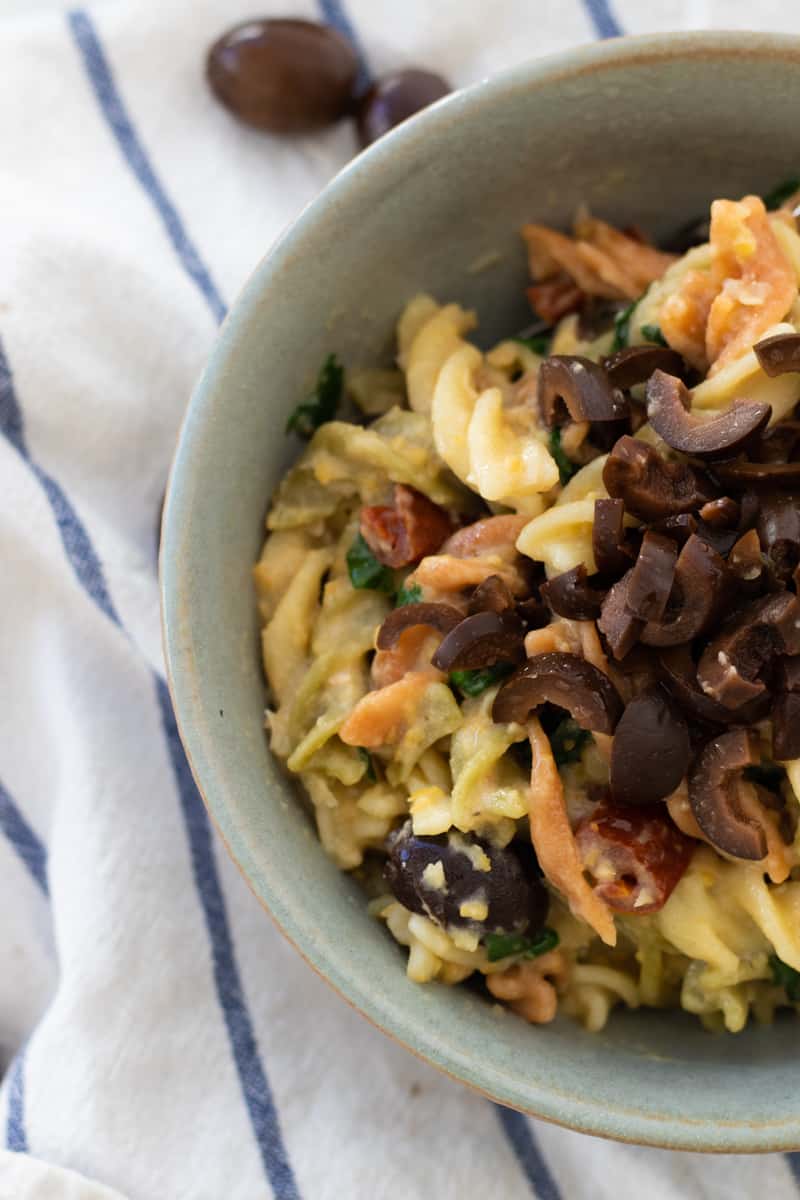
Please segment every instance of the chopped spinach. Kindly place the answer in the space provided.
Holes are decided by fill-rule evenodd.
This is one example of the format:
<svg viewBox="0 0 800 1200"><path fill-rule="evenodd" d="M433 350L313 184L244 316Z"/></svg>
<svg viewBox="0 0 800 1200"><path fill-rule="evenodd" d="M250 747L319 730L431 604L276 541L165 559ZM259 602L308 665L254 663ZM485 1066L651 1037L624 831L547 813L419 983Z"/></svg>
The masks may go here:
<svg viewBox="0 0 800 1200"><path fill-rule="evenodd" d="M668 344L659 326L655 324L646 323L641 326L641 332L646 341L667 348Z"/></svg>
<svg viewBox="0 0 800 1200"><path fill-rule="evenodd" d="M344 376L344 369L338 362L336 355L332 353L325 360L320 370L313 392L297 406L287 421L286 432L293 432L303 438L308 439L320 425L334 418L342 395Z"/></svg>
<svg viewBox="0 0 800 1200"><path fill-rule="evenodd" d="M565 485L577 469L577 465L570 460L563 450L561 444L561 430L557 427L551 431L548 445L549 451L559 468L560 484Z"/></svg>
<svg viewBox="0 0 800 1200"><path fill-rule="evenodd" d="M359 589L371 589L389 593L395 590L394 572L379 562L367 544L360 532L347 552L346 559L349 576L353 587Z"/></svg>
<svg viewBox="0 0 800 1200"><path fill-rule="evenodd" d="M543 357L548 354L552 339L552 334L548 333L544 333L528 337L515 337L511 340L525 346L534 353Z"/></svg>
<svg viewBox="0 0 800 1200"><path fill-rule="evenodd" d="M800 189L800 177L793 177L784 181L762 197L767 210L773 210L777 209L796 192Z"/></svg>
<svg viewBox="0 0 800 1200"><path fill-rule="evenodd" d="M748 767L743 772L744 778L753 783L761 785L771 791L778 791L785 776L784 768L773 763L760 763L760 764Z"/></svg>
<svg viewBox="0 0 800 1200"><path fill-rule="evenodd" d="M591 734L580 727L574 719L570 717L561 721L549 736L553 757L558 766L579 761L585 744L591 738Z"/></svg>
<svg viewBox="0 0 800 1200"><path fill-rule="evenodd" d="M630 321L634 311L638 303L638 299L629 304L626 308L622 309L614 318L614 335L611 347L611 354L626 347L629 343Z"/></svg>
<svg viewBox="0 0 800 1200"><path fill-rule="evenodd" d="M555 930L546 927L532 937L518 934L488 934L485 938L485 944L489 961L494 962L512 955L521 955L525 958L535 958L555 948L559 942L559 937Z"/></svg>
<svg viewBox="0 0 800 1200"><path fill-rule="evenodd" d="M468 697L474 697L482 694L485 690L511 673L514 669L511 664L501 663L492 666L479 669L453 671L450 675L450 682Z"/></svg>
<svg viewBox="0 0 800 1200"><path fill-rule="evenodd" d="M368 751L363 747L357 747L359 757L365 764L366 768L365 775L366 779L372 782L377 782L377 777L372 758Z"/></svg>
<svg viewBox="0 0 800 1200"><path fill-rule="evenodd" d="M412 583L409 587L404 583L398 592L395 603L395 607L400 607L409 604L419 603L422 598L422 589L418 584Z"/></svg>
<svg viewBox="0 0 800 1200"><path fill-rule="evenodd" d="M787 997L792 1003L800 1002L800 973L783 961L776 955L771 955L769 960L773 981L776 985L781 986L785 989Z"/></svg>

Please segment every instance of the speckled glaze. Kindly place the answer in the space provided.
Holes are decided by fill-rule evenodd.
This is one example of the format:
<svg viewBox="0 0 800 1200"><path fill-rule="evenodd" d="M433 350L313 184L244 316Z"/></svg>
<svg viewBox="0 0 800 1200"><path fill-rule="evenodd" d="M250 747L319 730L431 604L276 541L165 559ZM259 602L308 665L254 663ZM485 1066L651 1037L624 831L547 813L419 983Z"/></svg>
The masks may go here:
<svg viewBox="0 0 800 1200"><path fill-rule="evenodd" d="M357 886L327 860L293 790L269 752L262 725L264 698L250 568L259 551L269 497L298 446L283 437L285 417L310 384L323 357L334 348L348 365L371 364L389 354L395 319L407 298L419 289L477 308L485 341L526 323L525 262L516 231L526 219L562 224L581 202L622 225L633 220L658 234L701 212L713 196L765 190L797 170L800 99L800 39L749 34L692 34L607 42L528 65L446 99L379 142L341 173L260 263L234 306L192 399L174 466L165 515L162 566L165 642L171 684L184 744L213 819L254 892L304 956L344 997L390 1035L456 1078L509 1105L592 1134L688 1150L753 1151L800 1148L800 1025L790 1019L736 1036L709 1036L686 1014L648 1011L616 1015L604 1033L591 1036L567 1019L536 1029L508 1014L501 1018L468 991L407 982L403 953L368 915Z"/></svg>

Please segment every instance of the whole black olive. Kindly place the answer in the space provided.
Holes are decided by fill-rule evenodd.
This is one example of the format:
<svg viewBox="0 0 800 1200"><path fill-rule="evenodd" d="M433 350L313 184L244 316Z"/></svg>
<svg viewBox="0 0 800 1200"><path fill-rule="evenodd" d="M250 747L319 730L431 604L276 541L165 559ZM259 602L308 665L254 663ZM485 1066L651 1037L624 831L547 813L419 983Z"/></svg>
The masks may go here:
<svg viewBox="0 0 800 1200"><path fill-rule="evenodd" d="M248 125L277 134L299 134L313 131L335 122L350 110L358 68L357 57L350 43L334 29L317 23L295 19L260 19L245 22L230 29L212 45L207 58L207 79L217 98L239 119Z"/></svg>
<svg viewBox="0 0 800 1200"><path fill-rule="evenodd" d="M358 130L361 144L367 146L409 117L451 92L450 85L438 74L418 69L408 69L387 75L375 82L360 102L357 117Z"/></svg>
<svg viewBox="0 0 800 1200"><path fill-rule="evenodd" d="M409 820L403 827L391 835L388 842L389 855L384 870L385 878L398 901L410 911L426 916L440 926L467 929L480 934L537 932L543 926L547 917L548 894L539 874L510 847L499 848L484 840L454 831L435 837L415 836Z"/></svg>

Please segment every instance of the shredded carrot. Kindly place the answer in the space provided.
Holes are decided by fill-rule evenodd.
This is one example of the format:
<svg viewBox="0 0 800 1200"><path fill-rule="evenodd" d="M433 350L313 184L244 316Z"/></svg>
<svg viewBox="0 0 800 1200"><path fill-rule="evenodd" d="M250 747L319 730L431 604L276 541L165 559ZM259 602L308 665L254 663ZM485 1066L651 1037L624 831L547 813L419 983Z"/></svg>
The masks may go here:
<svg viewBox="0 0 800 1200"><path fill-rule="evenodd" d="M762 200L756 196L747 196L742 201L716 200L711 207L710 243L713 251L709 272L692 271L687 274L679 289L664 302L659 317L661 330L668 343L696 367L712 375L750 349L768 329L786 316L798 294L795 272L779 245Z"/></svg>

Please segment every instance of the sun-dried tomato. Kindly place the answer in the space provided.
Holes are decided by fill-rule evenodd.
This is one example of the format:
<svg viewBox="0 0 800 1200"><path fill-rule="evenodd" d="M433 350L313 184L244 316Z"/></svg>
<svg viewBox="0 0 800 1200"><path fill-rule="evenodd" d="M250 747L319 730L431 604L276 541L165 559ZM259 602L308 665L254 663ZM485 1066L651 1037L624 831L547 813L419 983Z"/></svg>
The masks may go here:
<svg viewBox="0 0 800 1200"><path fill-rule="evenodd" d="M661 806L623 807L604 802L592 814L581 821L575 831L575 839L584 869L592 880L594 893L616 912L639 914L655 912L663 907L688 865L694 843L677 829Z"/></svg>
<svg viewBox="0 0 800 1200"><path fill-rule="evenodd" d="M394 489L394 505L363 507L360 516L360 529L362 536L380 563L393 568L401 568L417 562L426 555L435 553L452 531L453 525L447 513L415 489L398 483Z"/></svg>

